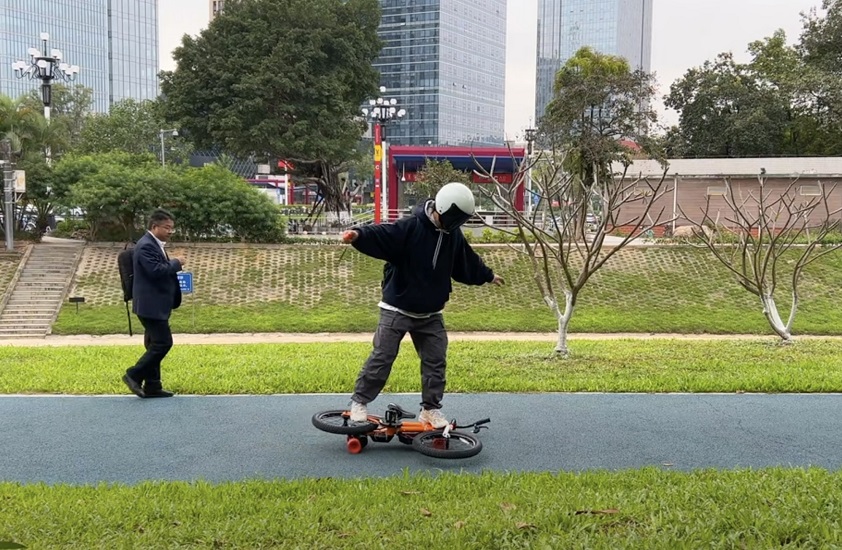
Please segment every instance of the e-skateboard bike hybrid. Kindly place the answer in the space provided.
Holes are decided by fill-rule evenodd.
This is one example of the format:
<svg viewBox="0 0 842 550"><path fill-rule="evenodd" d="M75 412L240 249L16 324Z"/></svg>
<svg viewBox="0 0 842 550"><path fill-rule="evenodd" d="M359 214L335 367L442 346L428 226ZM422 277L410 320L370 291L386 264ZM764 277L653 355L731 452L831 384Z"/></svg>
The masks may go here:
<svg viewBox="0 0 842 550"><path fill-rule="evenodd" d="M410 445L417 451L427 456L438 458L466 458L474 456L482 450L482 442L473 435L455 430L471 428L475 435L490 422L489 418L465 425L458 425L454 419L445 428L437 429L427 423L406 420L416 416L395 404L389 404L383 416L369 415L366 422L352 422L348 410L329 410L316 413L312 418L312 423L316 428L329 433L346 435L347 450L352 454L359 454L367 444L369 439L376 442L389 442L396 436L401 443Z"/></svg>

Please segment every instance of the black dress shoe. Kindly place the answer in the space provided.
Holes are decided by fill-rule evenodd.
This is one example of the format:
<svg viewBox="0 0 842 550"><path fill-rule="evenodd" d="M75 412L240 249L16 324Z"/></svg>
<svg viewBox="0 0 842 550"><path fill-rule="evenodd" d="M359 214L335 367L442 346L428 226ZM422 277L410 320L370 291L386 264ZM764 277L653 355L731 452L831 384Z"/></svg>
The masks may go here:
<svg viewBox="0 0 842 550"><path fill-rule="evenodd" d="M143 389L139 383L133 379L126 373L122 378L123 381L132 392L136 395L141 398L146 397L145 393Z"/></svg>
<svg viewBox="0 0 842 550"><path fill-rule="evenodd" d="M148 388L144 390L144 396L147 398L154 398L158 397L159 398L170 397L174 396L174 393L163 389L148 389Z"/></svg>

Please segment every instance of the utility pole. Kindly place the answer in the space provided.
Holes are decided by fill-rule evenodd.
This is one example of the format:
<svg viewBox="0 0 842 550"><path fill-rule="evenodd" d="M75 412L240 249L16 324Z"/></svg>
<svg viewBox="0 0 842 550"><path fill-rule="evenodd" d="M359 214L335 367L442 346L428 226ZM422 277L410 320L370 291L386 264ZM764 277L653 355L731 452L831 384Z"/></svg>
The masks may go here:
<svg viewBox="0 0 842 550"><path fill-rule="evenodd" d="M3 176L4 186L4 223L6 247L7 251L14 251L14 238L13 234L14 230L14 173L11 163L11 144L9 140L5 139L0 142L0 151L2 151Z"/></svg>

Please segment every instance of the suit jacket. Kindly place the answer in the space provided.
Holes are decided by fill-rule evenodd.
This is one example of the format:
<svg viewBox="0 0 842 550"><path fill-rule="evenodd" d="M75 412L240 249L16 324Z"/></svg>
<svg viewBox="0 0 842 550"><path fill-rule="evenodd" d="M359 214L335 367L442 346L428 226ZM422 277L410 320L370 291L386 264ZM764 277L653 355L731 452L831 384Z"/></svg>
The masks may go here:
<svg viewBox="0 0 842 550"><path fill-rule="evenodd" d="M172 311L180 306L182 299L182 295L177 275L182 266L178 260L170 260L152 235L148 232L139 239L135 247L133 257L133 312L140 317L158 320L168 320Z"/></svg>

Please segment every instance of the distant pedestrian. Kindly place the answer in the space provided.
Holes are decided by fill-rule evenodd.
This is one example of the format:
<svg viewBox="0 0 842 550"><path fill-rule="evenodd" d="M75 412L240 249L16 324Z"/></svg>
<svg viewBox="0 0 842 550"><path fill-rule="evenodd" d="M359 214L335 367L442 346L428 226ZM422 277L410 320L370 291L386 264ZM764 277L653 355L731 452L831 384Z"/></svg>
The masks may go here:
<svg viewBox="0 0 842 550"><path fill-rule="evenodd" d="M145 328L144 341L146 351L134 366L126 370L123 380L131 391L140 397L172 397L173 393L162 388L161 363L172 347L173 343L169 320L172 311L180 306L182 299L177 273L182 270L185 263L184 258L169 259L164 247L174 230L175 224L173 216L165 210L157 210L150 216L148 232L136 243L133 256L133 311Z"/></svg>

